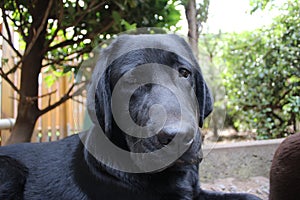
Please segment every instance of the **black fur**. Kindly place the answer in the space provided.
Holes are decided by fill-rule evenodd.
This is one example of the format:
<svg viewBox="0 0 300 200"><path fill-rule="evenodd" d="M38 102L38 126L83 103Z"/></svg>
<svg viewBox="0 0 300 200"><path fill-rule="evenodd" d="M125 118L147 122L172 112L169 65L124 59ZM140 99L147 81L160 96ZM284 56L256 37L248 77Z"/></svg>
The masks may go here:
<svg viewBox="0 0 300 200"><path fill-rule="evenodd" d="M104 57L97 65L92 80L100 80L93 85L97 87L96 94L91 94L87 98L95 98L95 108L89 107L89 114L97 116L97 120L93 120L94 124L99 122L107 137L115 144L125 150L133 152L149 152L164 146L156 135L142 140L126 134L120 130L113 119L111 111L111 93L120 77L125 73L139 65L150 63L164 64L178 71L182 65L192 73L185 80L196 93L196 97L199 104L199 110L193 111L188 98L184 109L190 110L190 122L186 122L187 126L186 133L192 132L196 133L191 146L180 158L165 169L149 173L128 173L111 168L95 159L86 149L82 143L79 136L84 137L88 135L87 131L71 136L57 142L32 144L28 143L12 145L0 148L0 199L10 200L21 199L29 200L46 199L61 199L66 200L77 199L81 200L88 199L138 200L142 199L149 200L251 200L259 200L255 196L247 194L230 194L211 192L200 189L198 174L198 166L201 160L201 137L199 129L190 130L190 123L195 123L202 127L204 118L212 111L212 100L198 65L188 45L180 37L173 35L145 35L141 36L121 36L102 52ZM165 122L169 126L174 126L179 118L176 109L179 103L166 88L151 84L138 88L130 100L130 113L134 121L140 125L149 124L148 108L153 104L158 103L165 106L171 117ZM117 54L121 50L134 45L138 46L145 43L146 47L142 49L132 49L124 54ZM97 68L104 64L109 66L102 77L98 79ZM160 49L151 48L152 42L164 47ZM189 99L189 91L184 91ZM172 51L174 46L178 51ZM179 84L178 81L170 84ZM168 51L167 46L171 46Z"/></svg>
<svg viewBox="0 0 300 200"><path fill-rule="evenodd" d="M300 193L299 195L300 187L299 183L300 181L300 133L297 133L288 137L280 144L275 153L272 162L270 173L270 191L269 200L293 200L300 199Z"/></svg>

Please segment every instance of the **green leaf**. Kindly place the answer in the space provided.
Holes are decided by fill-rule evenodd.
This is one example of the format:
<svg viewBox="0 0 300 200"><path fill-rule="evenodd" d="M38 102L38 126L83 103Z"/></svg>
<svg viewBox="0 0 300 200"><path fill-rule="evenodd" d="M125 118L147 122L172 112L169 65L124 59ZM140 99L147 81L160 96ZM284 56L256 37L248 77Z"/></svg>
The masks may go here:
<svg viewBox="0 0 300 200"><path fill-rule="evenodd" d="M116 11L114 11L112 12L112 16L113 18L115 23L120 23L121 22L121 18L120 14Z"/></svg>
<svg viewBox="0 0 300 200"><path fill-rule="evenodd" d="M49 88L55 83L56 79L53 75L47 75L44 79L45 82L48 88Z"/></svg>

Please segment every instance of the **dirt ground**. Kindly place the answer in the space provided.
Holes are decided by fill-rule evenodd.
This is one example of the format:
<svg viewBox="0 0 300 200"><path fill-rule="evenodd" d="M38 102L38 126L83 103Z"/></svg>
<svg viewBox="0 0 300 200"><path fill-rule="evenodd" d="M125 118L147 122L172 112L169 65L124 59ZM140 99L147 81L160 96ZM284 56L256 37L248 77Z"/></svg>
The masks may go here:
<svg viewBox="0 0 300 200"><path fill-rule="evenodd" d="M201 187L208 190L224 192L243 192L250 193L256 195L264 200L268 200L269 190L269 179L265 177L253 177L246 180L238 180L234 178L218 179L213 182L209 183L201 183ZM233 129L227 129L221 131L219 137L217 138L214 137L212 132L207 132L204 137L204 143L208 144L215 143L232 143L242 141L251 141L255 140L255 134L248 132L237 132Z"/></svg>
<svg viewBox="0 0 300 200"><path fill-rule="evenodd" d="M216 180L212 183L201 183L201 187L204 189L208 190L224 192L243 192L250 193L256 195L264 200L268 200L269 190L269 182L268 178L262 177L254 177L247 180L238 180L234 178L229 178Z"/></svg>

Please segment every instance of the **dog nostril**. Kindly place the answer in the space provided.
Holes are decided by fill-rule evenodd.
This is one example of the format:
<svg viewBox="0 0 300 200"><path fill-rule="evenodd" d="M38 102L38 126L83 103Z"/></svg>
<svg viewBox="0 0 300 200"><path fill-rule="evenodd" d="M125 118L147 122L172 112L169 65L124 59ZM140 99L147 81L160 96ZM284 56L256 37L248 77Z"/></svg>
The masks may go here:
<svg viewBox="0 0 300 200"><path fill-rule="evenodd" d="M161 143L159 144L165 145L169 144L171 142L175 135L167 133L163 131L162 131L158 133L157 135L158 141Z"/></svg>

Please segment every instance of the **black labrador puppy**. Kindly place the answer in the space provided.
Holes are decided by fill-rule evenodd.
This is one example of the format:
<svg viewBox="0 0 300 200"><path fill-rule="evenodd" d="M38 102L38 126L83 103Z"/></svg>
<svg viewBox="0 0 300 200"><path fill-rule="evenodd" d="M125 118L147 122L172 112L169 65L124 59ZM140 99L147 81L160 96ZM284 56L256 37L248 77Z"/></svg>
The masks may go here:
<svg viewBox="0 0 300 200"><path fill-rule="evenodd" d="M209 115L212 110L212 99L199 67L188 44L181 38L175 35L123 35L116 39L101 52L101 57L96 65L88 92L87 105L92 126L86 131L55 142L30 144L30 143L11 145L0 148L0 199L10 200L23 199L29 200L46 199L80 200L89 199L138 200L142 199L149 200L184 200L256 200L260 199L250 194L232 193L218 193L201 190L199 183L198 167L202 158L201 149L201 135L199 127L203 125L204 118Z"/></svg>

